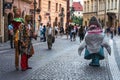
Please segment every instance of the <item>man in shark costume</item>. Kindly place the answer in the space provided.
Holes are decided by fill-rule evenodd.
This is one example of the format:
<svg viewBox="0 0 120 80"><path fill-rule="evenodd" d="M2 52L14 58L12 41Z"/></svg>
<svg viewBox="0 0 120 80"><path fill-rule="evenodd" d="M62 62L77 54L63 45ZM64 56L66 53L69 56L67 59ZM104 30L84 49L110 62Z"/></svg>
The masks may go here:
<svg viewBox="0 0 120 80"><path fill-rule="evenodd" d="M100 67L98 66L100 66L99 61L99 60L103 60L104 58L104 52L103 48L104 46L107 50L110 56L111 54L111 48L107 42L107 40L105 40L105 37L103 33L102 28L100 24L95 16L94 16L90 19L89 24L89 26L86 34L84 39L80 45L79 49L78 50L79 55L81 55L81 53L85 47L85 54L84 58L88 60L92 59L92 60L89 65L92 66Z"/></svg>

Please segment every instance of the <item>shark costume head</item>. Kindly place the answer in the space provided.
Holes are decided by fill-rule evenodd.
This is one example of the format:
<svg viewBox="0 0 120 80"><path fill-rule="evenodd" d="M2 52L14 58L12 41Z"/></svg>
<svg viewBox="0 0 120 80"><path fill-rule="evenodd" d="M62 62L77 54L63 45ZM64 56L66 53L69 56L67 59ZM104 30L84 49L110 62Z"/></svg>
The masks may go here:
<svg viewBox="0 0 120 80"><path fill-rule="evenodd" d="M102 32L102 28L101 25L95 16L91 17L91 18L89 22L88 32Z"/></svg>

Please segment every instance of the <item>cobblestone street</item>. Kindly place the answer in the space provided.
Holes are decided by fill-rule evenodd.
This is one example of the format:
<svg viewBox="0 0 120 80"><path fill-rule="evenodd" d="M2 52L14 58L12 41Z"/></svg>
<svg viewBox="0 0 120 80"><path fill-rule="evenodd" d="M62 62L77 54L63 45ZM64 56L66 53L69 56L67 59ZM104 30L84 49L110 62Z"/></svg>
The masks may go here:
<svg viewBox="0 0 120 80"><path fill-rule="evenodd" d="M78 54L79 41L77 38L77 41L73 41L67 40L65 36L64 35L61 39L60 35L56 40L53 46L52 50L49 50L48 51L46 42L41 42L37 41L34 45L35 53L33 57L29 60L29 65L33 68L32 70L28 70L24 72L20 71L22 70L17 71L15 70L14 63L14 49L12 49L0 52L0 80L115 80L119 80L120 78L118 75L119 73L119 69L117 69L113 59L113 62L109 62L112 61L110 58L115 58L113 53L115 52L119 52L116 50L115 49L110 57L105 49L105 56L106 58L100 62L100 67L90 67L89 64L90 61L84 59L84 51L80 57ZM111 71L113 70L117 70L116 73L117 74L112 74L116 71ZM115 41L117 41L120 39L116 37L115 38L115 39L119 39ZM114 61L118 64L117 60ZM114 41L116 40L112 40L110 41ZM116 46L117 48L120 46ZM120 67L118 66L117 66L118 68ZM111 46L113 45L112 43ZM110 66L113 65L115 66ZM117 79L116 78L117 75Z"/></svg>

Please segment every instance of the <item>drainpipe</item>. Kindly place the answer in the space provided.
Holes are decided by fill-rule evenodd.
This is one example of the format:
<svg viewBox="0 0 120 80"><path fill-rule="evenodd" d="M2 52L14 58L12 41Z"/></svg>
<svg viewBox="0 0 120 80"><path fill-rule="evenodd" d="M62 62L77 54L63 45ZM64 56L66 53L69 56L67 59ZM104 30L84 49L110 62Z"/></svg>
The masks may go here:
<svg viewBox="0 0 120 80"><path fill-rule="evenodd" d="M120 27L120 0L117 1L119 1L118 4L119 5L118 10L118 24Z"/></svg>
<svg viewBox="0 0 120 80"><path fill-rule="evenodd" d="M105 9L104 14L104 26L106 29L106 0L104 0Z"/></svg>
<svg viewBox="0 0 120 80"><path fill-rule="evenodd" d="M1 22L1 32L2 44L4 41L4 26L3 28L4 25L4 0L1 1L3 1L2 4L3 6L1 6L3 11L2 15L3 13L3 17L1 14L1 20L0 18Z"/></svg>

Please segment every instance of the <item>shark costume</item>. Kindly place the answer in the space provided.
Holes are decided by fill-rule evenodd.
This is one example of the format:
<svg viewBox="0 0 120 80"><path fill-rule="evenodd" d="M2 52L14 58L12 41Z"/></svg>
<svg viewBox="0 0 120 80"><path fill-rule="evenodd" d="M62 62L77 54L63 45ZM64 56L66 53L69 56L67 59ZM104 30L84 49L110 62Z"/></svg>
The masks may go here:
<svg viewBox="0 0 120 80"><path fill-rule="evenodd" d="M100 24L95 16L94 16L90 19L89 23L88 30L86 34L84 39L80 45L79 49L78 47L78 52L80 56L81 54L81 53L85 47L85 53L84 58L88 60L92 59L92 60L89 65L91 66L95 66L99 67L100 65L99 61L104 59L104 52L103 48L104 46L107 50L110 56L111 54L111 48L107 42L107 40L106 40L102 30L101 24Z"/></svg>

